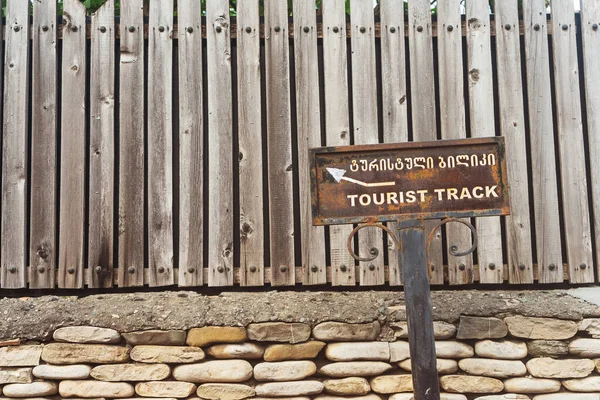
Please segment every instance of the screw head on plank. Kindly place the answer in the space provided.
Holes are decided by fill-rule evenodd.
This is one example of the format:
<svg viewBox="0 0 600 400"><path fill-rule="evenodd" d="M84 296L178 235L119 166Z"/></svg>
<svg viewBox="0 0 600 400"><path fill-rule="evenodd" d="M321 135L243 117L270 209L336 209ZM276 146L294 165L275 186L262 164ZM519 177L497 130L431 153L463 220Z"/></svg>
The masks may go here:
<svg viewBox="0 0 600 400"><path fill-rule="evenodd" d="M279 32L281 31L281 27L277 26L275 26L274 29L275 32Z"/></svg>
<svg viewBox="0 0 600 400"><path fill-rule="evenodd" d="M370 271L374 271L375 269L375 265L371 263L368 268L369 268Z"/></svg>
<svg viewBox="0 0 600 400"><path fill-rule="evenodd" d="M102 271L102 267L100 266L96 266L95 268L95 272L98 274L100 274Z"/></svg>
<svg viewBox="0 0 600 400"><path fill-rule="evenodd" d="M249 26L248 25L245 29L246 34L247 33L251 33L252 32L252 28Z"/></svg>
<svg viewBox="0 0 600 400"><path fill-rule="evenodd" d="M193 33L194 29L193 27L187 27L187 29L186 29L188 33L191 33L189 34Z"/></svg>
<svg viewBox="0 0 600 400"><path fill-rule="evenodd" d="M311 271L315 273L319 270L318 269L317 265L312 265L311 267Z"/></svg>
<svg viewBox="0 0 600 400"><path fill-rule="evenodd" d="M136 268L132 266L128 268L128 273L132 275L133 274L136 272Z"/></svg>
<svg viewBox="0 0 600 400"><path fill-rule="evenodd" d="M305 33L309 33L310 31L310 27L306 26L302 28L304 29L303 30Z"/></svg>
<svg viewBox="0 0 600 400"><path fill-rule="evenodd" d="M389 30L391 33L395 33L396 32L396 28L392 26L392 28L391 26Z"/></svg>
<svg viewBox="0 0 600 400"><path fill-rule="evenodd" d="M450 32L452 32L454 29L453 25L448 25L447 27L447 31Z"/></svg>
<svg viewBox="0 0 600 400"><path fill-rule="evenodd" d="M47 32L49 29L50 28L46 25L45 24L42 28L42 31Z"/></svg>
<svg viewBox="0 0 600 400"><path fill-rule="evenodd" d="M511 30L512 26L509 24L505 24L504 28L507 30Z"/></svg>
<svg viewBox="0 0 600 400"><path fill-rule="evenodd" d="M533 28L535 31L539 31L540 30L540 26L539 24L535 24Z"/></svg>
<svg viewBox="0 0 600 400"><path fill-rule="evenodd" d="M593 24L592 27L593 30L596 31L598 30L599 25L597 24Z"/></svg>
<svg viewBox="0 0 600 400"><path fill-rule="evenodd" d="M217 270L219 273L223 273L224 272L224 268L223 266L219 266L217 269Z"/></svg>
<svg viewBox="0 0 600 400"><path fill-rule="evenodd" d="M18 26L14 26L13 30L16 32L19 32L21 28L19 27L21 26L16 25Z"/></svg>
<svg viewBox="0 0 600 400"><path fill-rule="evenodd" d="M366 28L364 27L360 27L359 31L362 33L365 33L366 32Z"/></svg>
<svg viewBox="0 0 600 400"><path fill-rule="evenodd" d="M556 269L556 265L552 263L552 264L549 265L548 268L550 271L554 271Z"/></svg>
<svg viewBox="0 0 600 400"><path fill-rule="evenodd" d="M463 263L462 262L459 266L459 270L464 271L466 269L466 265Z"/></svg>
<svg viewBox="0 0 600 400"><path fill-rule="evenodd" d="M338 33L339 32L339 28L336 26L332 28L332 29L334 33Z"/></svg>
<svg viewBox="0 0 600 400"><path fill-rule="evenodd" d="M495 270L496 266L494 263L490 263L488 266L489 269L491 270Z"/></svg>
<svg viewBox="0 0 600 400"><path fill-rule="evenodd" d="M343 265L340 265L340 271L345 272L347 271L347 266L345 264L341 264Z"/></svg>
<svg viewBox="0 0 600 400"><path fill-rule="evenodd" d="M421 26L417 26L416 30L419 32L423 32L423 27Z"/></svg>
<svg viewBox="0 0 600 400"><path fill-rule="evenodd" d="M190 267L187 269L188 273L195 273L196 269L194 267Z"/></svg>
<svg viewBox="0 0 600 400"><path fill-rule="evenodd" d="M580 264L579 268L583 270L587 268L587 265L585 263L581 263L583 264Z"/></svg>
<svg viewBox="0 0 600 400"><path fill-rule="evenodd" d="M160 31L158 32L163 32L165 31L165 27L163 26L159 26L158 30Z"/></svg>
<svg viewBox="0 0 600 400"><path fill-rule="evenodd" d="M75 273L75 268L71 267L70 266L67 270L67 273L72 275L73 274Z"/></svg>
<svg viewBox="0 0 600 400"><path fill-rule="evenodd" d="M249 267L250 272L254 273L254 272L258 271L257 270L256 266L253 265Z"/></svg>
<svg viewBox="0 0 600 400"><path fill-rule="evenodd" d="M523 271L527 268L525 266L524 264L520 264L519 267L520 270Z"/></svg>
<svg viewBox="0 0 600 400"><path fill-rule="evenodd" d="M134 31L135 33L136 27L134 26L129 26L128 29L128 31L133 33Z"/></svg>
<svg viewBox="0 0 600 400"><path fill-rule="evenodd" d="M563 31L567 31L569 28L569 27L567 24L563 24L561 28L562 28Z"/></svg>
<svg viewBox="0 0 600 400"><path fill-rule="evenodd" d="M101 26L99 29L101 33L105 33L107 30L108 29L104 26Z"/></svg>
<svg viewBox="0 0 600 400"><path fill-rule="evenodd" d="M76 32L78 31L78 27L74 25L75 26L71 26L71 30L72 32Z"/></svg>
<svg viewBox="0 0 600 400"><path fill-rule="evenodd" d="M280 267L280 272L285 273L287 270L287 266L283 265L281 266Z"/></svg>

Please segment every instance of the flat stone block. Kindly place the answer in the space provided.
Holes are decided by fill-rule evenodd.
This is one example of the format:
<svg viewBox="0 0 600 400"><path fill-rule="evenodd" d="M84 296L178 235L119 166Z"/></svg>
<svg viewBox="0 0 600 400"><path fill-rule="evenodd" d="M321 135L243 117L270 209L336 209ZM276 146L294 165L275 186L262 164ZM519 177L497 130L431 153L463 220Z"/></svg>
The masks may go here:
<svg viewBox="0 0 600 400"><path fill-rule="evenodd" d="M256 393L254 389L250 386L239 384L217 384L209 383L198 386L197 395L203 399L218 400L224 399L231 400L240 400L255 396Z"/></svg>
<svg viewBox="0 0 600 400"><path fill-rule="evenodd" d="M33 368L33 374L36 378L54 380L71 380L86 379L90 377L91 367L87 365L51 365L45 364Z"/></svg>
<svg viewBox="0 0 600 400"><path fill-rule="evenodd" d="M235 383L244 382L252 377L253 373L253 367L248 361L242 360L216 360L214 361L208 361L201 363L176 366L173 370L173 377L177 380L198 383Z"/></svg>
<svg viewBox="0 0 600 400"><path fill-rule="evenodd" d="M530 374L535 377L542 378L553 378L557 379L578 378L584 378L591 374L595 367L595 363L589 359L565 359L557 360L550 358L536 358L528 361L526 366Z"/></svg>
<svg viewBox="0 0 600 400"><path fill-rule="evenodd" d="M471 375L483 376L497 378L506 378L523 376L527 374L527 368L523 362L515 360L502 360L478 358L461 359L458 363L459 368Z"/></svg>
<svg viewBox="0 0 600 400"><path fill-rule="evenodd" d="M551 357L553 358L563 356L569 354L568 343L563 341L551 340L533 340L528 342L527 341L528 355L536 357Z"/></svg>
<svg viewBox="0 0 600 400"><path fill-rule="evenodd" d="M170 346L184 346L186 339L186 332L182 330L149 330L145 331L140 331L125 333L121 334L127 343L132 346L145 345Z"/></svg>
<svg viewBox="0 0 600 400"><path fill-rule="evenodd" d="M258 396L265 396L269 397L280 396L302 396L319 394L323 391L324 387L323 383L316 381L297 381L293 382L273 382L258 384L255 389Z"/></svg>
<svg viewBox="0 0 600 400"><path fill-rule="evenodd" d="M368 361L355 361L353 362L338 362L324 365L319 369L319 373L326 376L338 378L351 377L367 377L380 375L393 368L390 364L382 362Z"/></svg>
<svg viewBox="0 0 600 400"><path fill-rule="evenodd" d="M265 349L261 346L254 343L242 343L238 344L222 344L214 345L206 349L207 354L215 358L222 359L260 359L264 356Z"/></svg>
<svg viewBox="0 0 600 400"><path fill-rule="evenodd" d="M132 397L135 392L134 388L130 383L114 382L86 381L78 381L66 380L59 383L59 392L60 396L65 397L96 398L125 398Z"/></svg>
<svg viewBox="0 0 600 400"><path fill-rule="evenodd" d="M577 338L569 343L568 347L570 355L575 355L581 357L600 357L600 339L595 339Z"/></svg>
<svg viewBox="0 0 600 400"><path fill-rule="evenodd" d="M145 363L166 363L181 364L198 362L205 358L205 353L201 348L188 346L167 346L145 345L140 345L134 347L131 351L130 356L133 361Z"/></svg>
<svg viewBox="0 0 600 400"><path fill-rule="evenodd" d="M512 378L504 381L506 391L514 393L533 394L558 392L562 386L560 380L526 377L522 378Z"/></svg>
<svg viewBox="0 0 600 400"><path fill-rule="evenodd" d="M34 383L14 384L9 384L3 387L3 394L8 397L23 398L42 397L55 395L58 391L58 385L54 382L32 382Z"/></svg>
<svg viewBox="0 0 600 400"><path fill-rule="evenodd" d="M22 346L16 346L0 347L0 367L22 367L35 366L39 365L43 346L39 345L24 345Z"/></svg>
<svg viewBox="0 0 600 400"><path fill-rule="evenodd" d="M475 352L478 356L497 359L505 359L516 360L524 358L527 356L528 352L527 346L525 342L504 340L502 341L482 340L475 343Z"/></svg>
<svg viewBox="0 0 600 400"><path fill-rule="evenodd" d="M294 360L313 359L317 357L317 356L326 344L326 343L319 341L308 341L308 342L296 344L279 344L269 345L266 349L264 355L264 361L277 361Z"/></svg>
<svg viewBox="0 0 600 400"><path fill-rule="evenodd" d="M312 334L315 339L325 341L372 341L377 339L380 333L381 329L380 325L378 321L372 321L374 322L363 324L354 324L339 322L324 322L316 325L313 329Z"/></svg>
<svg viewBox="0 0 600 400"><path fill-rule="evenodd" d="M254 366L254 378L259 381L290 381L301 380L311 376L317 372L317 368L314 362L310 361L283 361L281 362L268 362L260 363Z"/></svg>
<svg viewBox="0 0 600 400"><path fill-rule="evenodd" d="M30 383L33 381L32 372L32 368L0 368L0 385L6 384L19 383Z"/></svg>
<svg viewBox="0 0 600 400"><path fill-rule="evenodd" d="M457 339L496 339L503 338L507 335L508 331L506 323L498 318L488 317L489 318L481 317L461 316L457 335Z"/></svg>
<svg viewBox="0 0 600 400"><path fill-rule="evenodd" d="M300 323L266 322L268 323L261 323L251 324L247 326L248 338L251 340L257 341L272 342L298 343L305 342L309 339L311 332L310 326L306 324Z"/></svg>
<svg viewBox="0 0 600 400"><path fill-rule="evenodd" d="M548 318L543 318L516 316L506 317L504 320L508 327L509 333L513 336L520 338L531 339L554 340L562 340L569 339L576 335L578 331L578 323L573 321Z"/></svg>
<svg viewBox="0 0 600 400"><path fill-rule="evenodd" d="M115 364L113 365L101 365L92 369L91 374L92 378L102 381L109 381L113 382L126 381L158 381L163 380L169 377L171 371L169 366L165 364Z"/></svg>
<svg viewBox="0 0 600 400"><path fill-rule="evenodd" d="M146 382L138 383L135 387L135 391L139 396L148 397L155 397L160 398L165 397L184 398L188 397L196 391L196 385L186 382L159 381L157 382Z"/></svg>
<svg viewBox="0 0 600 400"><path fill-rule="evenodd" d="M329 379L323 381L325 392L331 395L350 396L360 396L369 394L371 388L367 379L360 377L348 377L350 378L336 379Z"/></svg>
<svg viewBox="0 0 600 400"><path fill-rule="evenodd" d="M376 377L370 380L371 390L379 394L389 394L407 392L412 392L413 390L412 375L403 374L401 375L385 375Z"/></svg>
<svg viewBox="0 0 600 400"><path fill-rule="evenodd" d="M102 328L90 326L73 326L71 327L65 327L57 329L53 334L53 339L58 342L80 343L89 344L118 344L121 340L121 335L116 330L107 328Z"/></svg>
<svg viewBox="0 0 600 400"><path fill-rule="evenodd" d="M458 393L498 393L503 391L504 387L503 382L497 379L486 377L459 375L449 375L440 377L440 382L443 389L449 392Z"/></svg>
<svg viewBox="0 0 600 400"><path fill-rule="evenodd" d="M237 343L244 342L247 338L246 329L242 327L229 327L207 326L209 327L194 328L189 331L186 342L189 346L202 347L219 343Z"/></svg>
<svg viewBox="0 0 600 400"><path fill-rule="evenodd" d="M562 385L568 390L572 392L600 392L600 376L592 376L587 378L577 379L570 379L562 381Z"/></svg>
<svg viewBox="0 0 600 400"><path fill-rule="evenodd" d="M51 343L43 347L41 359L50 364L74 364L87 363L104 364L125 362L129 361L129 348L121 346L92 344Z"/></svg>
<svg viewBox="0 0 600 400"><path fill-rule="evenodd" d="M336 343L328 344L325 350L325 355L328 360L335 361L390 361L390 345L386 342L351 342L347 343Z"/></svg>
<svg viewBox="0 0 600 400"><path fill-rule="evenodd" d="M436 353L437 358L448 358L452 359L457 358L466 358L473 357L474 353L473 347L461 342L453 341L435 341Z"/></svg>

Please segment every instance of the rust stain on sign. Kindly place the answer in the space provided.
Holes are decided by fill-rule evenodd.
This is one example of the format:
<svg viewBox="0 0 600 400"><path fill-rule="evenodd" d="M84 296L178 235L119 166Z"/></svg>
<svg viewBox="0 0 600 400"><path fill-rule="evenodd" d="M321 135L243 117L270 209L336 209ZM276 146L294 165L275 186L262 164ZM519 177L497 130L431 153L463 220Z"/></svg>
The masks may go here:
<svg viewBox="0 0 600 400"><path fill-rule="evenodd" d="M449 217L467 217L501 215L509 215L508 181L506 176L504 139L500 137L407 143L316 148L310 150L313 224L320 225L389 221L401 219L427 219Z"/></svg>

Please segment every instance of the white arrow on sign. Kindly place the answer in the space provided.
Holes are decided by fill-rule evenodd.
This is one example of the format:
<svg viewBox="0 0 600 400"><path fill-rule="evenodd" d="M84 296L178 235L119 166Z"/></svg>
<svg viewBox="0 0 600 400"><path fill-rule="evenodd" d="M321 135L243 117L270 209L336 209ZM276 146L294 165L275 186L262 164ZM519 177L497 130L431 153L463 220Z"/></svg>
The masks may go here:
<svg viewBox="0 0 600 400"><path fill-rule="evenodd" d="M327 170L338 183L342 180L357 184L366 187L374 187L391 186L395 186L395 182L386 182L372 183L368 183L358 180L344 176L347 171L343 169L333 168L326 167Z"/></svg>

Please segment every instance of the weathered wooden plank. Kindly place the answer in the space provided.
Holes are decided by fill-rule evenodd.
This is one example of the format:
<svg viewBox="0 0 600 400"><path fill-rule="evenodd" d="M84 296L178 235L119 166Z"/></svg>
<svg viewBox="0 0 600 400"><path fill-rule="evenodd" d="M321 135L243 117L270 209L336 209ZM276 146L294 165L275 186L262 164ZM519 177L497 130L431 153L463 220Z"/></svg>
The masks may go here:
<svg viewBox="0 0 600 400"><path fill-rule="evenodd" d="M119 91L119 178L118 263L118 287L140 286L144 285L144 208L145 204L144 163L144 79L143 0L130 0L121 4L120 14Z"/></svg>
<svg viewBox="0 0 600 400"><path fill-rule="evenodd" d="M264 286L264 233L263 212L264 208L263 193L263 163L261 117L261 75L259 25L259 0L238 0L237 5L238 54L237 59L239 156L240 228L240 285L245 286Z"/></svg>
<svg viewBox="0 0 600 400"><path fill-rule="evenodd" d="M511 215L506 218L509 276L509 282L514 283L533 283L531 232L529 210L527 162L523 96L521 76L521 64L518 22L517 0L496 2L496 42L499 100L500 123L501 133L506 139L507 169L510 189Z"/></svg>
<svg viewBox="0 0 600 400"><path fill-rule="evenodd" d="M378 143L378 131L375 52L374 17L372 2L357 0L351 0L350 5L351 9L352 49L352 94L354 137L354 144L367 144ZM379 254L374 260L367 262L360 262L361 271L360 278L360 285L382 285L385 279L384 272L382 230L374 228L362 229L358 236L359 246L359 254L363 257L370 255Z"/></svg>
<svg viewBox="0 0 600 400"><path fill-rule="evenodd" d="M178 0L178 9L184 11L178 14L178 21L182 29L179 30L178 60L179 72L179 193L179 286L198 286L203 284L202 270L204 261L203 248L203 216L204 204L203 181L204 137L203 124L202 37L201 5L199 0Z"/></svg>
<svg viewBox="0 0 600 400"><path fill-rule="evenodd" d="M86 158L85 141L86 115L85 108L86 78L86 38L85 34L86 18L86 10L82 3L77 0L65 0L63 4L66 23L63 29L62 72L61 121L60 203L59 218L59 237L58 286L62 288L83 288L85 232L85 172Z"/></svg>
<svg viewBox="0 0 600 400"><path fill-rule="evenodd" d="M584 147L579 82L578 54L576 37L577 33L573 2L566 0L551 0L553 26L552 24L553 38L552 42L558 139L561 173L563 211L567 258L571 283L588 283L594 281L594 271L590 221L585 160L582 156L585 151Z"/></svg>
<svg viewBox="0 0 600 400"><path fill-rule="evenodd" d="M326 142L328 146L350 145L347 50L346 37L346 17L344 0L332 0L322 3L323 27L324 92L325 110ZM345 285L355 286L356 282L354 267L355 261L350 255L347 248L347 239L352 230L352 226L346 225L333 225L329 227L330 238L331 282L332 286Z"/></svg>
<svg viewBox="0 0 600 400"><path fill-rule="evenodd" d="M2 214L0 246L1 250L0 280L2 288L22 288L26 286L26 246L27 195L28 107L28 81L29 59L28 47L29 39L29 3L17 0L9 0L7 4L5 43L4 82L2 172Z"/></svg>
<svg viewBox="0 0 600 400"><path fill-rule="evenodd" d="M596 88L600 78L600 60L598 56L600 52L600 3L593 0L581 0L581 7L583 51L585 89L587 116L588 140L590 159L590 170L592 194L592 205L596 244L596 260L600 260L600 158L596 155L600 154L600 93Z"/></svg>
<svg viewBox="0 0 600 400"><path fill-rule="evenodd" d="M225 0L215 0L207 3L207 26L208 100L209 148L209 197L208 206L210 228L208 237L209 245L209 277L208 282L209 286L233 286L233 194L232 137L232 110L231 54L231 46L229 34L229 2Z"/></svg>
<svg viewBox="0 0 600 400"><path fill-rule="evenodd" d="M148 264L150 281L149 286L162 286L174 284L173 269L173 254L174 250L173 233L173 184L172 135L173 131L172 118L173 111L172 106L172 66L173 46L172 42L173 16L173 0L163 0L159 2L150 2L149 19L150 29L148 43L148 196Z"/></svg>
<svg viewBox="0 0 600 400"><path fill-rule="evenodd" d="M461 0L438 0L438 55L441 135L442 139L459 139L466 138L466 126L463 69L462 44L462 37L459 33L461 18ZM471 247L471 233L463 224L452 223L446 225L446 238L448 245L448 267L449 283L452 285L473 283L473 262L472 255L456 257L450 253L453 248L463 251Z"/></svg>
<svg viewBox="0 0 600 400"><path fill-rule="evenodd" d="M400 1L385 1L380 4L381 27L382 25L381 38L382 97L383 135L384 142L393 143L408 141L408 117L407 98L404 23L404 4ZM389 285L401 285L401 275L398 253L399 249L395 248L394 241L388 238ZM397 223L388 223L388 227L397 235Z"/></svg>
<svg viewBox="0 0 600 400"><path fill-rule="evenodd" d="M293 200L293 175L291 129L288 24L287 0L272 0L265 3L265 26L266 38L265 42L266 62L267 134L269 201L270 246L271 284L275 286L295 284Z"/></svg>
<svg viewBox="0 0 600 400"><path fill-rule="evenodd" d="M115 14L115 0L108 0L92 16L92 23L90 90L90 166L88 252L88 287L112 287L114 267L114 208L115 146L114 136L115 86Z"/></svg>
<svg viewBox="0 0 600 400"><path fill-rule="evenodd" d="M411 100L413 136L413 141L428 141L437 139L435 89L434 64L433 53L431 12L429 0L411 0L409 4L409 36ZM429 257L431 261L430 270L430 282L435 285L444 283L442 253L442 235L439 230L433 238ZM437 221L425 221L425 232L429 232Z"/></svg>
<svg viewBox="0 0 600 400"><path fill-rule="evenodd" d="M294 22L299 31L295 38L294 45L296 92L297 140L299 183L299 188L302 259L304 275L303 283L307 285L321 284L326 283L326 265L324 235L324 227L312 226L312 212L309 157L308 152L309 148L321 146L320 108L319 87L319 67L317 49L316 24L316 14L314 0L296 0L293 5Z"/></svg>
<svg viewBox="0 0 600 400"><path fill-rule="evenodd" d="M32 57L32 99L31 188L29 270L29 288L55 288L56 251L56 239L57 217L56 212L57 190L57 60L56 43L57 39L56 2L52 0L33 2Z"/></svg>
<svg viewBox="0 0 600 400"><path fill-rule="evenodd" d="M546 9L545 0L525 0L523 4L525 23L525 61L527 77L530 141L534 201L537 262L541 269L538 280L542 283L563 282L561 236L558 203L558 199L552 106Z"/></svg>
<svg viewBox="0 0 600 400"><path fill-rule="evenodd" d="M466 15L469 22L467 26L467 50L470 130L472 137L484 137L495 136L494 112L493 74L491 52L489 4L487 0L473 0L467 2ZM486 217L476 219L478 244L477 253L479 264L480 283L502 283L503 263L500 217Z"/></svg>

